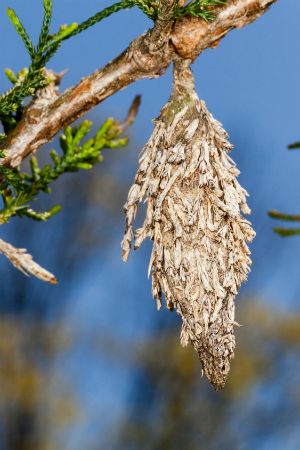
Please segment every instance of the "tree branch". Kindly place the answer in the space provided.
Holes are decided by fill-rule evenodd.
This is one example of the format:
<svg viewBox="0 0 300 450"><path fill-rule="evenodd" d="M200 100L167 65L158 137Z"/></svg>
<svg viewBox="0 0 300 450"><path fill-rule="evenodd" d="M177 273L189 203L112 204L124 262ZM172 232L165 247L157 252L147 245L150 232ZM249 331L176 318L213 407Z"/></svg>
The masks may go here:
<svg viewBox="0 0 300 450"><path fill-rule="evenodd" d="M27 253L27 250L25 249L16 248L10 244L0 239L0 253L7 257L10 261L17 269L21 271L26 275L32 275L44 281L48 282L52 284L58 284L58 282L54 275L42 267L33 260L31 255Z"/></svg>
<svg viewBox="0 0 300 450"><path fill-rule="evenodd" d="M278 0L232 0L227 2L225 6L218 8L218 12L216 18L213 22L206 22L200 19L184 17L176 22L172 38L172 42L177 52L184 58L194 59L200 55L204 50L210 47L215 47L220 41L224 37L231 31L236 28L241 28L251 23L264 14L271 5Z"/></svg>
<svg viewBox="0 0 300 450"><path fill-rule="evenodd" d="M158 19L156 22L155 27L150 31L149 36L150 37L149 48L150 52L156 51L162 48L167 42L171 33L173 22L173 12L175 7L177 3L177 0L161 0L159 4Z"/></svg>
<svg viewBox="0 0 300 450"><path fill-rule="evenodd" d="M155 27L133 41L123 53L105 67L86 77L77 85L68 90L60 96L42 101L35 99L24 113L23 118L4 144L3 147L6 157L0 162L6 166L17 167L26 156L33 153L43 145L50 141L63 128L107 98L132 83L140 79L160 76L174 59L177 53L184 58L194 59L205 49L213 46L229 32L235 28L240 28L252 22L262 15L276 0L228 0L224 7L218 8L216 18L213 22L207 23L195 18L184 18L177 20L171 31L173 23L170 12L174 5L174 0L165 0L162 4L159 17Z"/></svg>

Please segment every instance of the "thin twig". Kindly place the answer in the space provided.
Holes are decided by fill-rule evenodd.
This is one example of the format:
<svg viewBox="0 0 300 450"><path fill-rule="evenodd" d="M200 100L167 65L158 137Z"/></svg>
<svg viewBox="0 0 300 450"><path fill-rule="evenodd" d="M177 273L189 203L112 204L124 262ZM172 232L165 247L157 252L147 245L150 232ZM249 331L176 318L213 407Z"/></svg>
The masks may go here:
<svg viewBox="0 0 300 450"><path fill-rule="evenodd" d="M138 113L139 108L141 103L141 96L137 95L134 99L128 111L126 119L121 123L120 122L119 129L121 133L122 133L128 129L134 121Z"/></svg>
<svg viewBox="0 0 300 450"><path fill-rule="evenodd" d="M1 239L0 240L0 253L7 257L14 266L15 267L26 275L32 275L42 280L48 282L52 284L57 284L58 282L54 275L42 267L33 260L31 255L27 253L26 249L15 248L15 247Z"/></svg>
<svg viewBox="0 0 300 450"><path fill-rule="evenodd" d="M295 222L299 222L300 220L300 215L295 215L283 213L281 213L278 211L274 210L270 210L268 214L271 218L282 220Z"/></svg>
<svg viewBox="0 0 300 450"><path fill-rule="evenodd" d="M41 105L34 105L25 112L21 121L2 146L6 156L0 163L14 167L18 166L26 156L33 153L43 145L52 140L55 135L63 128L107 98L130 84L140 79L160 76L176 56L176 24L171 37L165 41L168 31L164 36L165 45L157 51L153 48L153 41L156 36L156 31L163 28L154 28L133 41L121 55L104 67L80 81L78 85L71 88L57 98L53 98ZM252 22L262 15L276 0L228 0L225 6L218 11L215 21L206 25L204 30L203 21L199 20L199 26L202 30L200 41L196 42L192 57L196 57L205 49L214 45L230 31L235 28L240 28ZM164 24L168 29L170 22L158 21L156 27L160 27Z"/></svg>

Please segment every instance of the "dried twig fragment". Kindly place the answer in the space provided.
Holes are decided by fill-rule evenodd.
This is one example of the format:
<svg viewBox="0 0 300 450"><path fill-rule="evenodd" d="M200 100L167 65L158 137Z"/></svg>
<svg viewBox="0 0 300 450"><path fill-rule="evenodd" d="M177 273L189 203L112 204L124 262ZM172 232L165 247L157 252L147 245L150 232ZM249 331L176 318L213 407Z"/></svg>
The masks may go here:
<svg viewBox="0 0 300 450"><path fill-rule="evenodd" d="M191 342L199 355L205 374L217 390L223 387L230 369L230 361L234 355L235 342L234 331L234 299L242 282L246 280L251 262L249 250L246 243L252 240L255 234L250 224L241 214L250 212L246 202L247 193L236 180L239 171L227 153L232 147L224 130L208 111L204 102L199 100L195 92L193 77L187 61L175 63L173 94L156 121L152 136L144 148L139 163L139 168L133 185L130 190L125 208L126 218L126 231L122 245L124 261L128 259L131 243L135 239L134 247L138 248L147 236L154 241L150 264L153 295L160 307L163 292L169 309L175 308L183 320L181 338L182 346ZM142 227L133 234L132 227L138 205L145 198L147 202L146 218Z"/></svg>
<svg viewBox="0 0 300 450"><path fill-rule="evenodd" d="M33 260L31 255L27 253L27 250L25 249L16 248L10 244L0 239L0 253L7 257L14 266L15 267L26 275L32 275L44 281L48 282L52 284L57 284L58 282L54 275L42 267Z"/></svg>

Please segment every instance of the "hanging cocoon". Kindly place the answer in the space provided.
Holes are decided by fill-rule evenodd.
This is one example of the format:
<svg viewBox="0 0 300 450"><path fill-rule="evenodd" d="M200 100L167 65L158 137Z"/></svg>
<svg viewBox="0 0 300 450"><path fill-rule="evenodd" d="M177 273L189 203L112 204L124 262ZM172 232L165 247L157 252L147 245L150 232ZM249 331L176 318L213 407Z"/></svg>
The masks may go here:
<svg viewBox="0 0 300 450"><path fill-rule="evenodd" d="M175 309L182 319L181 342L184 347L190 342L198 353L205 374L216 390L223 387L230 369L230 361L234 355L235 298L242 282L246 280L251 263L250 254L247 244L255 235L250 223L243 215L251 213L246 202L247 192L238 184L237 177L240 172L228 154L232 148L226 132L208 111L204 102L199 99L195 91L193 76L187 61L179 60L174 67L173 93L156 121L153 133L141 154L138 171L124 208L126 216L126 232L122 243L123 259L127 261L133 240L136 250L148 236L153 242L149 268L152 275L152 291L160 309L163 294L169 310ZM138 206L142 201L146 201L147 207L143 226L134 232L133 225Z"/></svg>

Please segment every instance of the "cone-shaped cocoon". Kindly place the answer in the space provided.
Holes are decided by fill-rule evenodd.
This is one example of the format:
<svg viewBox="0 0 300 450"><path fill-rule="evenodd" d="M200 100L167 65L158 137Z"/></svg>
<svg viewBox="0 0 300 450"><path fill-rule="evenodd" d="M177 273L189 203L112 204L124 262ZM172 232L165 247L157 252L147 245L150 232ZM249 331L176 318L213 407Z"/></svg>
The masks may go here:
<svg viewBox="0 0 300 450"><path fill-rule="evenodd" d="M160 307L163 293L169 309L175 309L183 319L181 341L184 346L190 342L198 353L206 376L217 390L223 387L230 369L230 360L234 357L235 339L234 335L235 317L234 299L242 282L246 280L251 262L247 242L251 241L255 235L250 223L242 216L250 212L246 202L247 193L237 181L238 170L228 154L232 147L222 126L208 111L204 102L199 100L194 88L193 76L185 61L175 64L173 93L157 120L151 137L142 152L135 181L130 190L125 208L126 218L126 233L122 243L123 257L127 261L133 239L137 249L147 236L154 241L150 263L153 295ZM132 226L138 206L144 199L148 203L144 225L133 234Z"/></svg>

